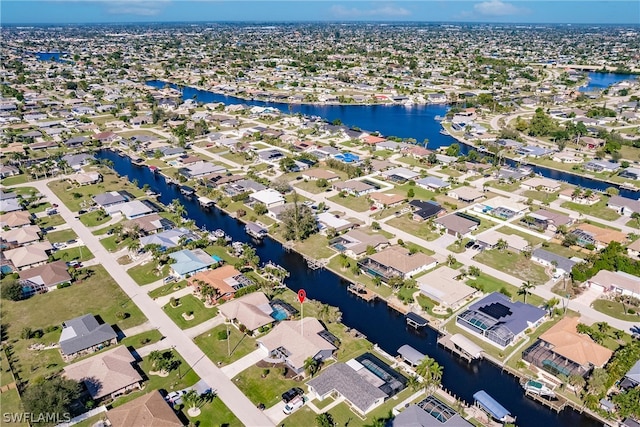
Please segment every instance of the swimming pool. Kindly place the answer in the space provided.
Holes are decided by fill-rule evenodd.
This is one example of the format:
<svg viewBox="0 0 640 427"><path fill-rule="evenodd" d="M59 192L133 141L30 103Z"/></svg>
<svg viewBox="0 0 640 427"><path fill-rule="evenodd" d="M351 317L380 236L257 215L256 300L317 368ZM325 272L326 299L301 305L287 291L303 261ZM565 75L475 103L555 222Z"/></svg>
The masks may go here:
<svg viewBox="0 0 640 427"><path fill-rule="evenodd" d="M13 273L13 272L12 268L8 265L4 265L0 267L0 272L1 270L2 274L9 274Z"/></svg>
<svg viewBox="0 0 640 427"><path fill-rule="evenodd" d="M273 312L271 313L271 317L278 321L286 320L288 317L288 313L283 309L281 307L275 306L276 307L271 307L273 308Z"/></svg>
<svg viewBox="0 0 640 427"><path fill-rule="evenodd" d="M352 163L357 162L361 159L357 155L350 153L346 152L348 153L344 153L336 155L335 158L345 163Z"/></svg>

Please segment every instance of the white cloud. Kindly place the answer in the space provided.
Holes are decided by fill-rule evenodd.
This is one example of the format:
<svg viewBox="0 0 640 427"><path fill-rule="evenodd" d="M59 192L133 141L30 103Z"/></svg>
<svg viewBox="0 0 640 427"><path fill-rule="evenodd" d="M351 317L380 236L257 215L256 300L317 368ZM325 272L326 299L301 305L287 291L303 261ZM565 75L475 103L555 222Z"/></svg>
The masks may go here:
<svg viewBox="0 0 640 427"><path fill-rule="evenodd" d="M380 18L409 16L412 13L407 9L390 4L368 9L350 8L340 5L331 6L330 11L333 16L339 18L354 18L376 17Z"/></svg>
<svg viewBox="0 0 640 427"><path fill-rule="evenodd" d="M489 0L474 5L474 11L479 14L485 16L498 16L521 15L529 13L529 9L518 7L510 3L506 3L500 0Z"/></svg>

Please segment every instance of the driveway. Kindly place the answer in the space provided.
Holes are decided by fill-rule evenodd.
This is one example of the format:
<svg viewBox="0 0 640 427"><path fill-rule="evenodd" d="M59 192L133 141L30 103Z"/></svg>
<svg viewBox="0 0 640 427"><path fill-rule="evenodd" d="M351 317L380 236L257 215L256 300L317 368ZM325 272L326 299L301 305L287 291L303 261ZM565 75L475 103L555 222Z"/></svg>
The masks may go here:
<svg viewBox="0 0 640 427"><path fill-rule="evenodd" d="M267 356L262 348L258 348L258 349L238 360L228 365L221 368L221 371L230 379L234 377L243 371L254 365Z"/></svg>

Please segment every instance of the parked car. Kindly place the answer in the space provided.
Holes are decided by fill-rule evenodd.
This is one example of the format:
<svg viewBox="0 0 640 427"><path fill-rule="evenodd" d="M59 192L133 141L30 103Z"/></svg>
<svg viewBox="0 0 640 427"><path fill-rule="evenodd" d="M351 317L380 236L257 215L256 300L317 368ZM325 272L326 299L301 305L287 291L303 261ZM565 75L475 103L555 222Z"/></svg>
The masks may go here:
<svg viewBox="0 0 640 427"><path fill-rule="evenodd" d="M174 405L179 405L182 401L182 396L186 394L188 390L178 390L180 391L175 391L168 394L165 398L166 401Z"/></svg>
<svg viewBox="0 0 640 427"><path fill-rule="evenodd" d="M78 268L82 267L82 265L79 261L75 260L71 260L73 261L67 262L67 266L71 267Z"/></svg>
<svg viewBox="0 0 640 427"><path fill-rule="evenodd" d="M476 242L472 240L468 242L465 246L466 249L468 249L472 247L475 243Z"/></svg>
<svg viewBox="0 0 640 427"><path fill-rule="evenodd" d="M298 396L284 406L283 412L288 415L294 412L303 406L305 402L304 396Z"/></svg>
<svg viewBox="0 0 640 427"><path fill-rule="evenodd" d="M304 391L300 388L299 387L295 387L288 390L282 394L282 399L285 403L289 403L291 401L296 397L304 395Z"/></svg>
<svg viewBox="0 0 640 427"><path fill-rule="evenodd" d="M55 242L57 243L53 243L53 248L58 249L62 249L66 248L67 245L65 243L59 242Z"/></svg>

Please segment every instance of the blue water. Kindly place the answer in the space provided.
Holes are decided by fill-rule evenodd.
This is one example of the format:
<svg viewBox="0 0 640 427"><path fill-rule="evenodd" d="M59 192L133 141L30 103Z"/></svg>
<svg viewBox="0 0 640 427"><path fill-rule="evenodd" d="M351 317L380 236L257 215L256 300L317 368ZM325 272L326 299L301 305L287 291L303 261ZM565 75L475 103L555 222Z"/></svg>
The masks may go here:
<svg viewBox="0 0 640 427"><path fill-rule="evenodd" d="M280 321L284 320L288 318L288 313L284 310L282 308L276 307L271 307L273 308L273 312L271 313L271 317L272 317L276 320Z"/></svg>
<svg viewBox="0 0 640 427"><path fill-rule="evenodd" d="M43 61L67 62L70 62L67 60L62 59L62 56L67 55L67 53L63 52L36 52L35 55L38 60Z"/></svg>
<svg viewBox="0 0 640 427"><path fill-rule="evenodd" d="M582 87L578 90L581 92L588 92L596 90L601 90L605 89L618 82L626 80L632 80L638 77L634 75L611 73L604 73L588 72L588 82L587 86Z"/></svg>
<svg viewBox="0 0 640 427"><path fill-rule="evenodd" d="M256 245L245 232L244 224L217 209L203 210L194 198L186 198L179 191L178 187L168 185L163 176L154 173L147 167L134 166L128 158L122 158L110 151L101 150L96 154L97 158L112 160L116 172L132 181L136 180L141 188L147 183L153 191L159 194L159 202L169 205L173 199L178 199L186 209L188 218L193 219L197 226L212 230L222 228L233 240L253 244L262 262L270 261L285 268L290 274L286 285L295 292L304 288L308 297L341 308L343 322L346 326L357 329L388 353L395 355L400 346L407 344L437 360L444 368L443 386L467 402L473 403L473 394L483 388L516 416L518 427L531 427L576 426L595 427L600 425L590 418L567 409L558 414L549 410L525 397L517 379L505 373L487 361L476 361L469 364L455 357L437 345L437 332L427 328L419 332L407 326L404 316L389 307L382 300L370 304L346 291L347 282L328 270L309 270L300 254L285 251L279 243L267 237Z"/></svg>
<svg viewBox="0 0 640 427"><path fill-rule="evenodd" d="M12 268L8 265L4 265L0 267L0 272L3 274L10 274L13 272Z"/></svg>
<svg viewBox="0 0 640 427"><path fill-rule="evenodd" d="M439 134L442 125L434 119L436 115L444 116L449 107L441 105L419 105L413 106L393 105L389 106L379 105L366 106L358 105L306 105L277 103L242 99L184 86L183 91L183 99L191 99L195 96L199 102L222 102L226 104L245 104L251 106L259 106L276 108L284 113L300 113L307 116L318 116L330 122L339 119L348 126L355 126L368 131L378 131L387 136L398 136L404 138L415 138L420 144L426 137L429 141L427 147L433 150L456 143L460 145L460 154L466 154L473 148L459 142L451 136ZM534 172L548 178L566 182L570 184L603 192L609 187L618 187L621 196L636 199L640 197L639 193L628 190L621 189L618 185L588 178L553 169L531 165ZM157 80L147 82L151 87L162 88L168 83ZM517 165L514 161L507 159L506 163L512 166ZM170 84L174 89L179 86Z"/></svg>

